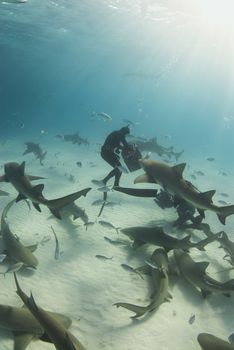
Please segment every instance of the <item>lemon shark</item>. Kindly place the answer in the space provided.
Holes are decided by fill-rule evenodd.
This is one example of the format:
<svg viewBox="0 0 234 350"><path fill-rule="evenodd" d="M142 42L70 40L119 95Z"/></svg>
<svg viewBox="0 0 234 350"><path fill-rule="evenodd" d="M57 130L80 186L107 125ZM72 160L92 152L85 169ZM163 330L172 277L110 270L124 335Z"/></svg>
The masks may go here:
<svg viewBox="0 0 234 350"><path fill-rule="evenodd" d="M25 174L25 161L21 165L15 162L11 162L4 165L5 174L0 177L0 181L10 182L19 193L16 199L16 202L27 198L31 200L35 208L41 213L41 210L39 204L46 205L53 215L61 220L60 210L66 206L72 203L81 196L85 196L91 189L90 187L63 197L55 199L49 200L44 197L42 193L45 184L41 184L34 186L31 184L30 179L38 179L38 177L29 176Z"/></svg>
<svg viewBox="0 0 234 350"><path fill-rule="evenodd" d="M24 293L19 284L15 272L14 276L17 289L17 293L28 309L37 320L57 350L85 350L85 348L75 336L60 322L50 313L38 306L37 305L32 295L29 297Z"/></svg>
<svg viewBox="0 0 234 350"><path fill-rule="evenodd" d="M122 307L128 309L136 314L130 318L137 318L143 316L146 312L151 312L159 307L162 303L170 301L172 297L168 291L169 282L168 279L168 258L166 252L161 248L154 251L151 257L151 261L157 268L152 267L147 265L149 273L152 277L154 288L154 290L152 294L150 303L146 306L140 306L132 304L120 302L113 304L117 307Z"/></svg>
<svg viewBox="0 0 234 350"><path fill-rule="evenodd" d="M224 283L216 280L209 276L206 272L209 262L204 261L202 262L195 262L189 254L180 249L174 249L174 257L179 270L182 276L192 285L197 289L200 289L203 297L205 297L213 292L216 293L221 293L226 296L230 296L230 292L234 291L234 279L229 280Z"/></svg>
<svg viewBox="0 0 234 350"><path fill-rule="evenodd" d="M200 333L197 338L199 345L200 345L202 350L234 350L234 345L230 343L215 336L208 333Z"/></svg>
<svg viewBox="0 0 234 350"><path fill-rule="evenodd" d="M7 214L9 210L15 201L15 199L7 204L2 213L1 220L1 234L0 238L1 248L2 252L6 252L7 257L10 261L12 263L22 262L25 266L35 268L38 264L38 259L34 256L33 251L37 248L37 244L27 247L22 244L19 239L16 235L12 233L7 222Z"/></svg>
<svg viewBox="0 0 234 350"><path fill-rule="evenodd" d="M187 163L182 163L174 166L170 166L165 163L153 160L149 160L141 159L139 161L146 173L137 177L133 183L140 183L145 182L158 184L168 191L170 193L184 199L186 201L196 208L204 218L204 210L210 210L216 213L221 223L225 224L226 217L234 214L234 205L225 206L219 207L213 204L212 198L216 191L212 190L205 192L200 192L192 183L188 181L183 178L183 172Z"/></svg>
<svg viewBox="0 0 234 350"><path fill-rule="evenodd" d="M0 304L0 328L12 332L14 336L14 350L25 350L31 341L40 339L49 342L51 342L41 325L27 308L28 307L16 307L5 305ZM67 329L71 325L71 321L68 317L58 313L46 311L51 315L60 323Z"/></svg>

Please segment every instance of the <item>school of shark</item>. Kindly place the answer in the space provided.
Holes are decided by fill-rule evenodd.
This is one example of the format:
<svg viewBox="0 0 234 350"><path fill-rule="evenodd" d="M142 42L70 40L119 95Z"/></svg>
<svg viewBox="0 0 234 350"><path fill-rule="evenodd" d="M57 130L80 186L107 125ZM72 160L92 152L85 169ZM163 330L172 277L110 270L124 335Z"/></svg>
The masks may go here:
<svg viewBox="0 0 234 350"><path fill-rule="evenodd" d="M181 277L192 289L194 293L201 293L201 298L212 298L212 295L219 294L230 298L234 291L234 279L220 281L206 271L211 262L207 261L195 261L190 254L190 249L196 249L201 252L206 251L206 247L213 242L218 242L231 269L234 269L234 244L224 230L214 233L209 224L205 223L205 212L210 211L215 213L220 223L224 226L228 217L234 214L234 205L217 206L213 201L216 190L202 192L182 175L187 163L170 165L162 160L152 160L148 156L139 159L139 168L145 172L135 177L134 184L149 183L153 188L125 187L117 186L98 188L104 194L103 199L94 201L91 205L102 207L102 211L108 206L114 209L116 204L106 199L111 191L135 198L153 198L158 206L165 211L171 207L177 209L178 218L171 227L171 232L166 231L162 225L147 225L119 228L107 221L99 219L100 213L94 221L90 221L86 211L75 203L79 198L87 196L87 204L90 190L95 191L90 186L57 198L49 199L43 194L46 192L45 177L31 174L30 168L26 167L26 163L8 162L3 165L0 177L0 183L4 184L9 187L9 192L1 190L0 195L11 198L1 211L0 232L0 259L1 263L7 264L7 270L2 274L13 277L17 294L23 304L23 308L10 305L0 304L0 328L11 332L14 340L13 350L25 350L32 341L41 341L50 343L58 350L83 350L88 349L79 339L79 334L73 334L69 329L73 321L66 315L45 309L37 303L32 293L29 297L23 290L20 280L20 272L24 269L37 273L37 269L40 263L36 255L38 243L27 246L22 243L18 233L12 231L8 217L13 206L17 207L17 202L24 201L31 211L31 206L43 216L42 206L48 209L55 219L63 221L66 216L71 216L73 220L80 219L87 230L98 223L106 230L115 230L118 235L118 239L114 240L107 236L103 237L108 243L132 251L141 256L142 252L141 247L146 245L154 247L153 253L144 259L144 265L133 267L127 264L122 264L123 269L140 277L143 284L146 278L150 278L152 287L148 303L140 305L123 301L116 301L113 306L128 310L131 319L145 319L157 311L163 303L173 301L173 294L170 287L172 281ZM204 350L219 350L234 349L234 344L232 335L228 340L219 339L216 335L203 332L197 335L197 344ZM25 142L27 149L23 152L23 156L33 153L43 167L47 151L42 151L39 144L31 142ZM82 145L87 146L88 140L81 138L76 134L61 137L65 141L69 141L74 145ZM173 148L163 149L157 154L163 157L163 152L174 156L176 161L184 152L174 153ZM56 241L55 259L59 259L60 254L59 239L55 231L51 226ZM204 234L203 240L194 241L193 230L198 230ZM95 258L105 261L114 258L98 254ZM159 147L155 139L150 140L154 143ZM36 181L40 181L40 184L32 185ZM194 322L195 314L189 322ZM176 234L184 233L182 238ZM53 156L58 159L58 153Z"/></svg>

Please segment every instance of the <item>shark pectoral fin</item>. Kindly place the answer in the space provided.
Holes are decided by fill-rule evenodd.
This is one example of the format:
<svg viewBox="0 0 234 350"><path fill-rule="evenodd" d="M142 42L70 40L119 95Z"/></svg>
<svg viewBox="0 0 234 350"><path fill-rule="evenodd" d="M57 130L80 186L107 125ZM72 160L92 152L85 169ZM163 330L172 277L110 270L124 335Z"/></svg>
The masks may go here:
<svg viewBox="0 0 234 350"><path fill-rule="evenodd" d="M30 181L37 180L45 179L45 177L38 176L28 175L27 176Z"/></svg>
<svg viewBox="0 0 234 350"><path fill-rule="evenodd" d="M24 194L21 193L20 192L16 198L15 202L20 202L18 201L23 200L27 198Z"/></svg>
<svg viewBox="0 0 234 350"><path fill-rule="evenodd" d="M41 209L38 203L34 202L32 202L33 205L35 209L39 211L40 213L41 211Z"/></svg>
<svg viewBox="0 0 234 350"><path fill-rule="evenodd" d="M57 218L61 220L62 218L60 213L58 209L49 208L49 209L53 215Z"/></svg>
<svg viewBox="0 0 234 350"><path fill-rule="evenodd" d="M200 272L202 274L204 274L209 264L209 262L199 262L195 263L197 268Z"/></svg>
<svg viewBox="0 0 234 350"><path fill-rule="evenodd" d="M139 183L156 183L156 181L151 177L147 174L146 173L139 176L136 179L135 177L134 184Z"/></svg>
<svg viewBox="0 0 234 350"><path fill-rule="evenodd" d="M203 218L205 218L205 213L203 209L197 208L197 210L202 217Z"/></svg>
<svg viewBox="0 0 234 350"><path fill-rule="evenodd" d="M182 178L184 169L185 169L186 163L180 163L182 164L178 164L172 167L173 170L177 175L178 176L181 178Z"/></svg>
<svg viewBox="0 0 234 350"><path fill-rule="evenodd" d="M209 202L212 202L212 198L216 192L216 190L211 190L209 191L205 191L207 192L200 193L200 197L201 196Z"/></svg>
<svg viewBox="0 0 234 350"><path fill-rule="evenodd" d="M31 341L34 339L35 335L34 335L30 333L14 332L14 350L25 350Z"/></svg>
<svg viewBox="0 0 234 350"><path fill-rule="evenodd" d="M211 294L213 293L210 291L205 290L201 289L201 291L203 298L205 298Z"/></svg>
<svg viewBox="0 0 234 350"><path fill-rule="evenodd" d="M42 192L44 188L44 184L39 184L35 186L32 188L32 192L33 191L35 195L40 196L42 195Z"/></svg>
<svg viewBox="0 0 234 350"><path fill-rule="evenodd" d="M25 172L25 161L23 161L19 167L19 172L21 176L24 176Z"/></svg>
<svg viewBox="0 0 234 350"><path fill-rule="evenodd" d="M30 250L32 252L33 252L37 249L38 245L37 243L29 246L26 246L26 248Z"/></svg>
<svg viewBox="0 0 234 350"><path fill-rule="evenodd" d="M217 215L219 219L222 224L225 224L226 217L230 215L233 215L234 213L234 205L228 205L230 206L219 207L220 213L218 214Z"/></svg>

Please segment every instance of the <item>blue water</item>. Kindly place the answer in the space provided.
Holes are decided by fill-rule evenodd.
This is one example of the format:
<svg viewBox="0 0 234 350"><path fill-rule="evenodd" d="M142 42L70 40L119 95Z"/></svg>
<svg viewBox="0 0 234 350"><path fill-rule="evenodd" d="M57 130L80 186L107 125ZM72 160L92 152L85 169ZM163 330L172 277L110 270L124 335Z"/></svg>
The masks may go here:
<svg viewBox="0 0 234 350"><path fill-rule="evenodd" d="M95 134L102 138L109 132L122 126L124 117L139 122L134 131L135 134L150 137L168 134L172 136L171 143L190 152L220 155L222 161L228 162L232 154L234 121L232 60L233 54L231 11L231 1L226 0L222 7L218 1L127 0L103 0L43 1L29 0L24 4L0 1L0 95L1 137L26 133L35 136L43 129L53 134L60 132L68 133L76 129L90 138ZM92 111L104 111L113 117L112 123L93 122L89 119ZM24 123L24 129L19 128Z"/></svg>

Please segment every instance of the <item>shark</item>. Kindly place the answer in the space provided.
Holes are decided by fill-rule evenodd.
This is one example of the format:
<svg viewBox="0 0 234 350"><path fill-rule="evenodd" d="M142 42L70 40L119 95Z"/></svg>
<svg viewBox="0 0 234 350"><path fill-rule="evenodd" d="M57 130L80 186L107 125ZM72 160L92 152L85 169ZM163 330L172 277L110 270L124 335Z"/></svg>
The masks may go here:
<svg viewBox="0 0 234 350"><path fill-rule="evenodd" d="M149 312L151 312L159 307L162 303L170 301L172 297L168 291L169 282L168 279L168 258L166 252L161 248L157 248L153 253L151 257L152 266L147 265L147 269L153 280L154 290L152 294L150 303L146 306L140 306L128 303L118 302L113 305L117 307L122 307L131 311L136 314L130 318L137 318L142 316Z"/></svg>
<svg viewBox="0 0 234 350"><path fill-rule="evenodd" d="M0 239L2 252L6 252L7 257L10 261L10 262L14 264L19 262L23 263L24 266L29 267L36 269L38 262L37 258L34 256L33 251L37 248L37 244L28 247L23 245L20 240L16 235L12 233L9 227L7 220L7 216L8 212L11 207L15 202L15 199L7 204L2 213L1 220L1 234Z"/></svg>
<svg viewBox="0 0 234 350"><path fill-rule="evenodd" d="M202 350L234 350L234 345L213 335L208 333L200 333L197 338L199 345L200 345Z"/></svg>
<svg viewBox="0 0 234 350"><path fill-rule="evenodd" d="M41 165L43 165L42 161L43 161L47 153L47 151L43 152L43 151L40 146L41 145L31 142L26 142L25 145L26 145L26 149L23 153L23 155L27 154L32 153L36 156L37 159L39 159Z"/></svg>
<svg viewBox="0 0 234 350"><path fill-rule="evenodd" d="M234 278L224 283L216 280L209 276L206 272L209 262L204 261L202 262L195 262L189 254L180 249L174 249L174 257L180 273L187 281L197 289L200 289L201 293L204 298L212 293L222 293L226 296L230 296L230 292L234 291Z"/></svg>
<svg viewBox="0 0 234 350"><path fill-rule="evenodd" d="M18 281L15 272L14 275L16 285L17 289L16 292L30 312L34 316L46 333L51 341L54 345L57 350L85 350L85 348L77 338L60 322L56 319L53 315L37 305L32 294L28 297L21 288Z"/></svg>
<svg viewBox="0 0 234 350"><path fill-rule="evenodd" d="M170 193L179 197L183 199L195 207L203 218L205 217L204 210L210 210L216 213L221 223L225 225L226 217L234 214L234 205L223 206L221 207L217 206L213 203L212 198L216 191L212 190L204 192L200 192L192 183L188 181L183 178L183 172L187 163L178 164L174 166L170 166L165 163L153 160L149 160L141 159L139 161L142 167L145 171L145 174L139 176L135 179L134 183L140 183L145 182L158 184L168 191Z"/></svg>
<svg viewBox="0 0 234 350"><path fill-rule="evenodd" d="M196 248L200 250L205 250L204 247L209 243L213 241L219 237L221 233L220 232L203 240L197 243L190 242L191 235L188 235L182 239L178 239L166 234L162 227L158 226L152 227L147 227L135 226L137 227L132 227L121 229L121 233L125 234L134 240L133 247L138 247L143 245L147 243L152 244L163 247L168 252L173 249L180 249L187 250L191 248Z"/></svg>
<svg viewBox="0 0 234 350"><path fill-rule="evenodd" d="M173 146L166 148L168 147L163 147L163 146L159 144L156 137L154 137L154 138L142 140L137 140L139 139L134 140L134 142L139 149L141 151L145 151L155 153L159 155L160 156L167 156L170 160L171 156L174 156L175 158L177 162L179 158L184 152L184 150L183 150L179 152L174 152L174 150Z"/></svg>
<svg viewBox="0 0 234 350"><path fill-rule="evenodd" d="M223 231L221 236L220 236L218 240L220 244L220 248L223 248L226 253L226 254L224 257L225 261L226 259L234 268L234 242L230 240L226 232Z"/></svg>
<svg viewBox="0 0 234 350"><path fill-rule="evenodd" d="M67 142L71 142L72 144L76 144L80 146L81 145L89 145L89 142L87 138L82 138L79 134L78 132L77 132L73 134L61 135L60 134L56 135L56 137L63 140Z"/></svg>
<svg viewBox="0 0 234 350"><path fill-rule="evenodd" d="M30 179L32 176L27 176L25 173L25 161L21 165L15 162L11 162L4 165L5 174L0 177L0 181L10 182L19 193L16 199L16 202L27 198L31 200L34 207L41 213L40 204L47 206L53 215L61 220L60 210L66 206L72 203L81 196L85 196L91 189L90 187L74 193L68 195L60 198L49 200L44 197L42 193L45 184L41 184L34 186L31 184ZM39 177L33 177L37 179Z"/></svg>
<svg viewBox="0 0 234 350"><path fill-rule="evenodd" d="M0 329L3 329L12 332L14 337L14 350L25 350L28 346L33 340L41 340L51 342L40 323L36 319L29 310L25 306L21 307L16 307L8 305L4 305L0 304ZM49 314L65 327L65 329L69 328L72 322L67 316L57 313L47 311L48 315Z"/></svg>

